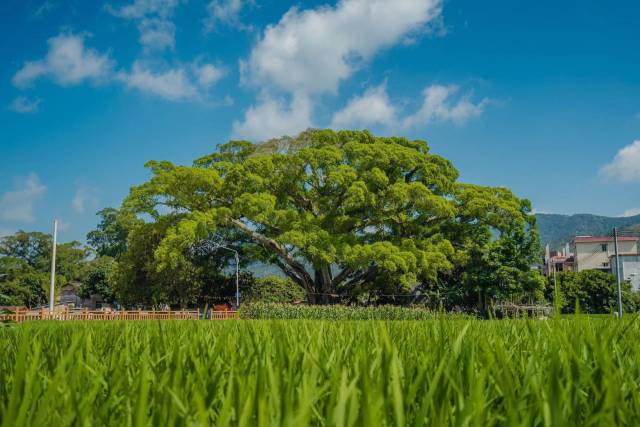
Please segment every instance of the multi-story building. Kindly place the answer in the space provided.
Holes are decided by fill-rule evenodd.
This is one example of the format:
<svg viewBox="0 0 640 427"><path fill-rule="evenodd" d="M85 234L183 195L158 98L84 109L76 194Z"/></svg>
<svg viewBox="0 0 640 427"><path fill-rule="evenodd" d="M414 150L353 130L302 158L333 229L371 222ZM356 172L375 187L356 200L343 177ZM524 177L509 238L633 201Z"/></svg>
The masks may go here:
<svg viewBox="0 0 640 427"><path fill-rule="evenodd" d="M575 271L574 261L574 257L570 250L568 242L561 250L551 250L549 244L546 245L545 250L544 264L542 267L542 273L547 276L553 275L554 273Z"/></svg>
<svg viewBox="0 0 640 427"><path fill-rule="evenodd" d="M586 236L576 236L571 245L572 252L574 255L575 271L579 271L595 269L611 272L611 257L615 254L613 237L609 236L602 237ZM618 239L618 254L638 254L638 243L639 237L621 236Z"/></svg>

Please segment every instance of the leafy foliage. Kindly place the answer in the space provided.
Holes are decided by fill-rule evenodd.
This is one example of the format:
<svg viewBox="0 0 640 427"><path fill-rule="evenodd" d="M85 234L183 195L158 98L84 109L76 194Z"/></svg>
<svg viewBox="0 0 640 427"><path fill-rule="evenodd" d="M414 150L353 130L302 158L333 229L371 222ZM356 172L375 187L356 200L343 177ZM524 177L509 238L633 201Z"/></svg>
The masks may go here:
<svg viewBox="0 0 640 427"><path fill-rule="evenodd" d="M259 278L250 284L242 296L243 303L248 304L259 302L266 303L293 303L306 301L306 296L303 290L292 280L276 276L267 276L269 277Z"/></svg>
<svg viewBox="0 0 640 427"><path fill-rule="evenodd" d="M364 307L358 307L335 305L313 305L315 306L284 304L266 303L253 303L242 306L240 312L241 319L284 319L333 320L425 320L437 318L438 314L423 308L410 308L388 305Z"/></svg>
<svg viewBox="0 0 640 427"><path fill-rule="evenodd" d="M133 188L123 207L128 214L149 216L156 223L169 224L154 253L159 271L171 272L187 262L191 248L224 230L242 238L242 250L260 260L277 265L284 274L304 289L312 300L323 301L328 294L384 293L386 288L401 292L413 290L421 283L434 285L457 267L461 277L471 261L473 250L479 251L476 264L515 255L505 275L516 275L528 268L526 264L537 248L534 217L530 213L530 202L516 198L508 189L459 183L457 171L449 161L431 153L426 141L376 137L365 131L310 130L294 138L285 138L255 145L245 141L233 141L220 147L219 151L195 161L193 167L177 166L165 161L147 163L153 175L148 182ZM472 277L470 286L481 287L487 298L500 297L506 292L491 290L480 282L492 279ZM499 236L497 243L492 241L492 232Z"/></svg>
<svg viewBox="0 0 640 427"><path fill-rule="evenodd" d="M101 220L96 229L87 234L87 241L89 245L93 247L99 256L106 256L114 258L125 252L127 248L127 238L130 227L138 222L136 218L122 214L119 210L112 208L104 208L97 213Z"/></svg>
<svg viewBox="0 0 640 427"><path fill-rule="evenodd" d="M12 235L0 238L0 305L25 305L31 307L43 305L48 302L52 241L52 237L46 233L20 231ZM57 245L56 282L63 285L70 280L83 280L84 267L90 253L89 249L82 246L79 242L74 241Z"/></svg>
<svg viewBox="0 0 640 427"><path fill-rule="evenodd" d="M101 295L104 301L110 303L115 302L115 294L110 280L113 273L115 262L112 258L106 256L95 259L86 266L86 273L80 289L79 294L82 298L91 298L92 295Z"/></svg>
<svg viewBox="0 0 640 427"><path fill-rule="evenodd" d="M566 272L557 274L555 279L558 288L556 293L553 277L549 278L549 286L547 292L549 300L557 299L563 313L574 313L578 308L581 312L594 314L603 313L610 313L617 310L617 292L615 276L608 273L596 270L587 270L579 272ZM632 312L636 310L635 296L631 291L630 285L624 281L622 285L623 311Z"/></svg>

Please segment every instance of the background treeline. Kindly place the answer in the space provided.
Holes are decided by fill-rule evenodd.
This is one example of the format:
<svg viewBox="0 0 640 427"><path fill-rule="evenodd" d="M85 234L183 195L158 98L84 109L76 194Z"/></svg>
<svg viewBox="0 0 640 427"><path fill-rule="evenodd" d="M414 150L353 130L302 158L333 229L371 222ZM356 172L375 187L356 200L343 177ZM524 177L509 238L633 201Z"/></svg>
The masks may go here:
<svg viewBox="0 0 640 427"><path fill-rule="evenodd" d="M376 137L365 131L310 130L292 138L283 138L256 145L246 141L231 141L209 155L195 160L192 166L179 166L165 161L148 163L152 178L133 188L121 207L101 210L98 227L87 235L87 247L75 242L59 245L58 283L74 280L82 282L82 295L98 294L125 307L169 305L179 307L211 305L221 301L232 301L235 293L234 250L240 254L242 301L337 303L358 305L417 304L435 309L485 312L500 302L536 304L554 301L568 312L578 305L588 312L608 312L615 287L613 276L595 273L562 276L557 292L532 266L540 261L540 247L536 223L529 201L517 198L509 189L458 182L458 170L447 160L430 152L426 141ZM45 234L21 232L1 240L0 251L0 304L40 305L46 300L51 237ZM633 307L633 294L626 292L626 302ZM277 272L277 276L262 277L265 270Z"/></svg>
<svg viewBox="0 0 640 427"><path fill-rule="evenodd" d="M588 214L576 214L572 215L550 214L537 213L536 218L542 246L548 244L553 248L561 248L565 243L569 242L576 236L584 235L599 236L606 236L611 235L614 227L616 227L623 232L640 233L640 215L624 217L610 217Z"/></svg>

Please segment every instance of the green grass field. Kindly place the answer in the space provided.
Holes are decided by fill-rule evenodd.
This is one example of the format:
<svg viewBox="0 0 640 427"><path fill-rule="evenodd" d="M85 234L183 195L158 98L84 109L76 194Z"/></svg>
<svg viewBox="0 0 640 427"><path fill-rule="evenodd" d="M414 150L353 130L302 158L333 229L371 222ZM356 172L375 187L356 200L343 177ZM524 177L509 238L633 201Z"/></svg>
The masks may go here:
<svg viewBox="0 0 640 427"><path fill-rule="evenodd" d="M590 426L639 425L640 419L640 323L630 316L624 319L578 317L559 320L525 320L491 321L446 318L422 321L272 321L268 320L212 321L33 323L0 328L0 425L5 426L70 426L277 425L300 426L308 425L367 426L389 425L474 426L501 425L552 426L569 425Z"/></svg>

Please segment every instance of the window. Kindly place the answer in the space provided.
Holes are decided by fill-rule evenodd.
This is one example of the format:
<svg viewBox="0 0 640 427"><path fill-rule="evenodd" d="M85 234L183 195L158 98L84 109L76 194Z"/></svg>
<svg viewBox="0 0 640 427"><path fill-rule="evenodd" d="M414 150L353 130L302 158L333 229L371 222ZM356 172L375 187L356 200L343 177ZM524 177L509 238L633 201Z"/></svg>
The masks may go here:
<svg viewBox="0 0 640 427"><path fill-rule="evenodd" d="M604 252L608 252L608 244L601 244L601 251Z"/></svg>

